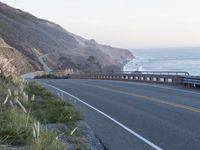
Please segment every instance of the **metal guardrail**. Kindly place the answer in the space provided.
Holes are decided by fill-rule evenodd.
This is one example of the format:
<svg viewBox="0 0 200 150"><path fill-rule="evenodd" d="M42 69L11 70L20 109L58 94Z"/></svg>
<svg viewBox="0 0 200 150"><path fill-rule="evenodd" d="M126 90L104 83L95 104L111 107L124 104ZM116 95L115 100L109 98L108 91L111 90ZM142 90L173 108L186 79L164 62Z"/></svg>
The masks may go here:
<svg viewBox="0 0 200 150"><path fill-rule="evenodd" d="M76 75L70 75L69 78L74 79L92 79L111 80L122 80L139 82L158 83L166 84L179 85L183 85L186 87L199 87L200 85L200 77L192 76L190 76L188 72L175 72L165 71L161 72L155 71L147 71L137 72L133 72L129 71L131 72L118 72L102 73L94 74Z"/></svg>
<svg viewBox="0 0 200 150"><path fill-rule="evenodd" d="M185 76L189 76L191 75L187 72L182 72L168 71L161 71L163 72L157 71L142 71L142 74L149 74L162 75L176 75Z"/></svg>
<svg viewBox="0 0 200 150"><path fill-rule="evenodd" d="M198 77L192 76L188 76L190 77L183 77L181 83L182 81L182 84L186 87L200 87L200 77L196 76Z"/></svg>
<svg viewBox="0 0 200 150"><path fill-rule="evenodd" d="M158 83L168 84L179 85L181 84L182 76L188 76L189 73L185 72L157 72L151 71L153 72L122 72L103 73L96 74L78 75L72 75L68 78L77 79L94 79L111 80L122 80L140 82Z"/></svg>
<svg viewBox="0 0 200 150"><path fill-rule="evenodd" d="M189 76L191 75L187 72L179 71L181 72L171 71L124 71L126 72L122 71L117 71L119 72L114 72L100 73L98 74L147 74L151 75L149 74L158 75L176 75L185 76Z"/></svg>

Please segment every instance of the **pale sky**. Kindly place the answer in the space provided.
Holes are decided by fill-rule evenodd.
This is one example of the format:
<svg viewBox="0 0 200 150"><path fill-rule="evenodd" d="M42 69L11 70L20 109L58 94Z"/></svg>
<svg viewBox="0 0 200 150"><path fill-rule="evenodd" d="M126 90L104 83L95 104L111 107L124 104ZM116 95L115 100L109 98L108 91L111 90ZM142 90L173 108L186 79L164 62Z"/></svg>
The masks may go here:
<svg viewBox="0 0 200 150"><path fill-rule="evenodd" d="M59 24L69 31L82 36L88 39L94 39L100 43L102 43L114 46L126 48L143 48L166 47L200 47L200 0L0 0L3 2L31 13L37 17L49 20Z"/></svg>

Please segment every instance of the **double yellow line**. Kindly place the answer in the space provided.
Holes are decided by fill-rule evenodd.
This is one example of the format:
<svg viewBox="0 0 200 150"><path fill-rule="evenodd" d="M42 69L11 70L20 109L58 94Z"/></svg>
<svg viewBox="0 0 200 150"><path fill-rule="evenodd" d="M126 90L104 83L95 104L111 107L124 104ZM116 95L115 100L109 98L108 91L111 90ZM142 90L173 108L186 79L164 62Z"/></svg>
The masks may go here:
<svg viewBox="0 0 200 150"><path fill-rule="evenodd" d="M123 91L122 90L114 89L110 88L97 85L93 85L84 83L76 83L78 84L91 87L100 89L112 92L123 94L136 97L141 98L144 100L146 100L162 104L168 105L173 107L182 109L187 110L198 113L200 113L200 109L198 108L193 107L185 105L172 102L166 100L162 100L160 99L147 96L141 95L136 93Z"/></svg>

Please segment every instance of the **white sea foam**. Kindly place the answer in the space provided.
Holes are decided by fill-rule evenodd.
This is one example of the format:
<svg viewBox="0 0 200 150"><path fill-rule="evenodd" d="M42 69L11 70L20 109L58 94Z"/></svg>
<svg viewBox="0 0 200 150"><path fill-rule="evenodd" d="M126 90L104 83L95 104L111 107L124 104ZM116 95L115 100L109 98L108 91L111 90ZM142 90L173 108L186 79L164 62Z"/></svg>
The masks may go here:
<svg viewBox="0 0 200 150"><path fill-rule="evenodd" d="M136 57L136 58L131 61L124 66L124 71L184 71L188 72L193 75L200 75L200 47L199 49L195 48L197 49L171 49L143 50L137 50L133 51L133 52Z"/></svg>

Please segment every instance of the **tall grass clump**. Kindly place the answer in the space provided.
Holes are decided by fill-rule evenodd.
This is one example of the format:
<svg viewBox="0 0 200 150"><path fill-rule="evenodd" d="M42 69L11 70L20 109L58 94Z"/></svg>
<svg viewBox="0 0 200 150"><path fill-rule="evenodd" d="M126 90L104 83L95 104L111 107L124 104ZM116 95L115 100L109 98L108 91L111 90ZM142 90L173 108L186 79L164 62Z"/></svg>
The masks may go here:
<svg viewBox="0 0 200 150"><path fill-rule="evenodd" d="M61 142L58 137L59 133L50 131L46 127L47 124L52 123L65 123L70 131L76 132L75 124L81 117L80 113L70 104L64 101L65 100L56 96L40 85L35 82L31 81L26 81L13 75L14 69L8 60L0 58L0 144L11 145L24 146L30 150L66 150L66 145Z"/></svg>
<svg viewBox="0 0 200 150"><path fill-rule="evenodd" d="M51 131L45 130L46 129L42 130L42 131L38 137L34 138L29 147L28 146L28 150L67 150L67 146L59 141L58 142L57 135L57 134Z"/></svg>
<svg viewBox="0 0 200 150"><path fill-rule="evenodd" d="M75 125L76 121L80 120L81 116L80 114L71 104L67 103L62 99L56 96L43 87L39 85L35 82L29 82L27 86L26 90L29 95L35 95L35 100L31 101L30 105L28 106L32 113L32 115L42 123L46 124L47 123L65 123L69 126L73 126L72 127Z"/></svg>
<svg viewBox="0 0 200 150"><path fill-rule="evenodd" d="M0 114L0 126L1 124L0 133L0 141L2 144L17 145L25 144L30 143L30 142L32 138L32 131L31 126L33 119L22 111L18 109L14 108L13 108Z"/></svg>

